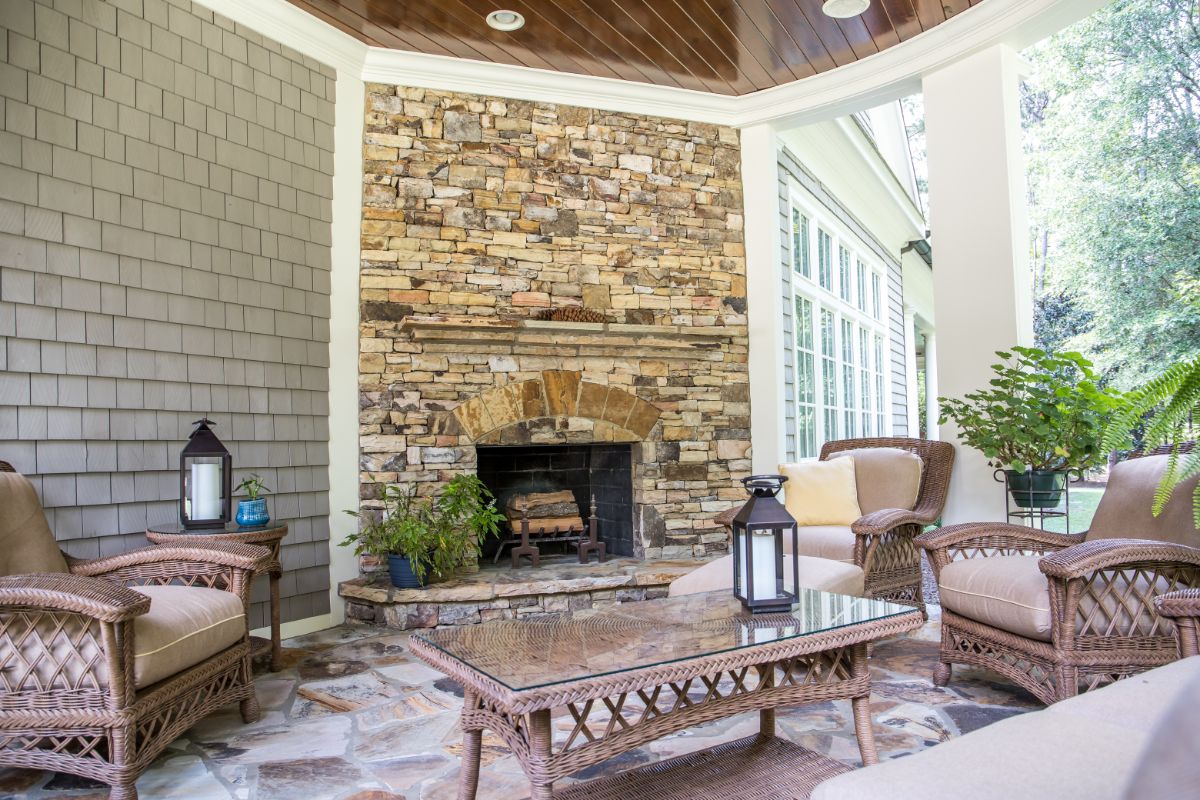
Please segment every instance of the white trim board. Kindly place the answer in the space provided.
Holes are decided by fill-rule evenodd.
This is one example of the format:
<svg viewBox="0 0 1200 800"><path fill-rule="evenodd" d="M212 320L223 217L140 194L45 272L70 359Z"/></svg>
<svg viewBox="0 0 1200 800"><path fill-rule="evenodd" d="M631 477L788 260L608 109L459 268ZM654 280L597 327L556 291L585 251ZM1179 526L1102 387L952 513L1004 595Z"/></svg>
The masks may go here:
<svg viewBox="0 0 1200 800"><path fill-rule="evenodd" d="M333 627L339 623L334 621L331 614L325 614L282 623L280 627L281 631L281 640L286 640L293 637L305 635ZM269 626L251 630L250 635L270 639L271 631Z"/></svg>
<svg viewBox="0 0 1200 800"><path fill-rule="evenodd" d="M1021 48L1100 8L1106 0L994 0L976 5L928 31L867 58L811 77L741 96L719 95L687 89L367 46L283 0L202 0L202 5L342 71L350 72L367 81L556 103L743 127L771 121L780 129L844 115L919 91L921 77L995 44L1006 43Z"/></svg>

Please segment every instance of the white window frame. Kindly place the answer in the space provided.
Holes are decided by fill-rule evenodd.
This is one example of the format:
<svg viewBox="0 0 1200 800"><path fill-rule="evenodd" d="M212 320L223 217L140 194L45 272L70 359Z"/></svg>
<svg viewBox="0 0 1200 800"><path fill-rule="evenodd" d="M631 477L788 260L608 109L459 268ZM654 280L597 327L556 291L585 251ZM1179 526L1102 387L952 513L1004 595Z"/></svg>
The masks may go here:
<svg viewBox="0 0 1200 800"><path fill-rule="evenodd" d="M790 400L795 413L795 455L801 459L817 457L824 441L865 436L866 423L870 419L870 436L890 437L893 424L889 391L891 373L889 311L886 295L887 268L867 244L799 186L790 187L787 217L790 225L799 215L808 221L809 275L799 272L796 245L800 237L788 236L791 297L786 299L793 315L793 338L790 344L795 362ZM823 373L822 309L833 314L835 402L827 403ZM800 297L811 305L809 314L811 351L801 351L797 344L801 319L796 307ZM828 287L821 286L819 241L821 230L830 235L830 278ZM841 279L841 247L850 251L848 300L843 298ZM801 416L807 408L812 408L813 436L811 453ZM867 365L862 363L862 331L868 331ZM879 318L875 314L873 280L880 288ZM806 393L800 379L807 373L812 375L812 392ZM853 377L850 398L846 397L846 366ZM801 358L812 357L812 370L804 370ZM853 340L847 349L844 338L847 323ZM870 403L863 405L862 388L868 387ZM833 431L827 423L826 411L832 411ZM865 298L865 310L858 307L859 296ZM847 365L843 354L850 352L852 362ZM865 277L866 285L859 288L860 278ZM874 346L878 336L883 348ZM858 264L866 267L860 276Z"/></svg>

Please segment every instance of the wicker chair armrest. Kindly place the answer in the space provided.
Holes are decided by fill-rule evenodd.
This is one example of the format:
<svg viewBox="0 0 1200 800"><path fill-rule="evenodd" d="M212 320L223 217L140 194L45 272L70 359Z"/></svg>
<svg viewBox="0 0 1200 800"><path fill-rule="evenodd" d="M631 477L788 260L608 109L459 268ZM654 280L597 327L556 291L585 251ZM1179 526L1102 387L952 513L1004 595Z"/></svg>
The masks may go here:
<svg viewBox="0 0 1200 800"><path fill-rule="evenodd" d="M1160 615L1173 618L1191 617L1200 618L1200 588L1180 590L1165 594L1155 598L1155 605Z"/></svg>
<svg viewBox="0 0 1200 800"><path fill-rule="evenodd" d="M861 517L851 525L852 531L859 536L882 535L899 526L906 525L929 525L936 521L936 514L932 517L922 513L921 509L908 510L908 509L891 508L877 510Z"/></svg>
<svg viewBox="0 0 1200 800"><path fill-rule="evenodd" d="M1060 549L1079 544L1083 541L1083 534L1060 534L1022 526L998 522L965 523L946 526L920 534L914 538L915 545L923 550L934 551L955 548L988 547L997 540L1001 539L1017 543L1027 543L1031 549Z"/></svg>
<svg viewBox="0 0 1200 800"><path fill-rule="evenodd" d="M0 613L8 607L35 608L75 613L104 622L114 623L126 621L147 612L151 606L149 597L119 584L97 578L63 573L9 575L0 579Z"/></svg>
<svg viewBox="0 0 1200 800"><path fill-rule="evenodd" d="M1096 571L1133 563L1153 562L1174 563L1200 567L1200 549L1174 544L1150 540L1130 539L1111 539L1084 542L1046 556L1039 561L1039 569L1048 577L1066 580L1086 577Z"/></svg>
<svg viewBox="0 0 1200 800"><path fill-rule="evenodd" d="M86 561L70 561L71 572L77 575L102 576L118 571L129 572L145 566L147 573L153 573L163 566L173 563L202 564L256 573L265 569L270 560L270 550L261 546L239 543L214 543L201 546L194 545L180 546L168 545L147 547L112 556Z"/></svg>

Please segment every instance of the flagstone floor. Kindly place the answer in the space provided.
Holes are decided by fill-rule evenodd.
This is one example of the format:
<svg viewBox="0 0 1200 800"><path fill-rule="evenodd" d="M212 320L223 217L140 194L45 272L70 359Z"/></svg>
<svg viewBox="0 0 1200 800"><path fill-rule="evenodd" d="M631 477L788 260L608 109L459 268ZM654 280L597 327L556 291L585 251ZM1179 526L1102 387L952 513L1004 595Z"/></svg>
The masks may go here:
<svg viewBox="0 0 1200 800"><path fill-rule="evenodd" d="M255 683L264 713L259 723L242 725L235 708L204 721L171 746L137 784L142 800L453 800L460 742L455 723L461 695L457 686L407 653L407 634L376 627L357 626L332 629L285 642L287 667L279 673L260 673ZM936 657L937 623L933 619L919 633L877 644L873 657L873 711L878 749L884 759L905 756L1000 719L1039 707L1032 697L983 671L959 667L949 688L935 688L928 679ZM859 759L848 702L831 702L781 711L778 718L781 734L800 744L857 766ZM758 714L748 714L685 731L627 754L578 776L590 778L748 735L756 730ZM108 793L99 784L62 774L0 770L0 798L102 800ZM527 785L516 761L497 738L485 736L479 800L514 800L527 796Z"/></svg>

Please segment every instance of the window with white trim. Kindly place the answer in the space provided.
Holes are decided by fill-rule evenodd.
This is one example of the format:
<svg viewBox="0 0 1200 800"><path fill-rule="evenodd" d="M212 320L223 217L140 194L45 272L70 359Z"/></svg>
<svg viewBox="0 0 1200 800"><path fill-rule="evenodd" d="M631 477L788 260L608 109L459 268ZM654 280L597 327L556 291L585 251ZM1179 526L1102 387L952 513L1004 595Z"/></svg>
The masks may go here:
<svg viewBox="0 0 1200 800"><path fill-rule="evenodd" d="M888 371L886 309L884 302L885 269L872 250L836 218L796 193L791 196L791 244L794 369L793 403L795 411L795 458L815 458L826 441L854 437L887 435L890 429L884 374Z"/></svg>

